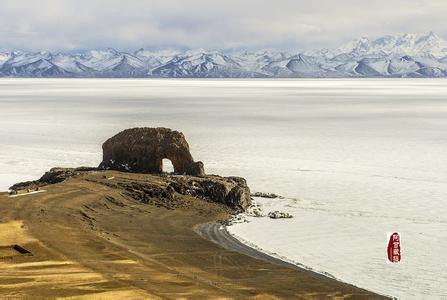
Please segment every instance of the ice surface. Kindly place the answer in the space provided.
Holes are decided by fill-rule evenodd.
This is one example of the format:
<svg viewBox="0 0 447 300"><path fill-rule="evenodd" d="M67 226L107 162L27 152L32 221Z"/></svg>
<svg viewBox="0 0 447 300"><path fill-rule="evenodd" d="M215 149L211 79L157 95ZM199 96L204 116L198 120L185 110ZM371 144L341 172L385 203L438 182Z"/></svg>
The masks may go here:
<svg viewBox="0 0 447 300"><path fill-rule="evenodd" d="M207 173L246 177L253 191L269 192L283 195L286 199L259 200L266 211L278 210L293 213L294 219L247 218L252 222L229 227L232 233L268 251L365 288L406 299L437 298L447 297L447 271L445 267L447 242L447 80L79 80L61 80L1 79L0 87L0 187L4 190L18 181L38 178L46 170L55 166L96 166L101 160L101 143L122 129L137 126L165 126L183 131L188 139L194 159L204 161ZM395 265L386 263L386 233L398 230L402 235L402 263Z"/></svg>

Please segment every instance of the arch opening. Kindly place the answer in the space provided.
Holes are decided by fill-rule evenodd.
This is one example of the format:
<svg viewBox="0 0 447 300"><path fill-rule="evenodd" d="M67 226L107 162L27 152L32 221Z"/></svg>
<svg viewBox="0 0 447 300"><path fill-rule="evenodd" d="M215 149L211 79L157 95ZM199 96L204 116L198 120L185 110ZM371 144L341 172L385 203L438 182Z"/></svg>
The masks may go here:
<svg viewBox="0 0 447 300"><path fill-rule="evenodd" d="M171 160L164 158L162 161L162 172L169 173L174 173L174 167Z"/></svg>

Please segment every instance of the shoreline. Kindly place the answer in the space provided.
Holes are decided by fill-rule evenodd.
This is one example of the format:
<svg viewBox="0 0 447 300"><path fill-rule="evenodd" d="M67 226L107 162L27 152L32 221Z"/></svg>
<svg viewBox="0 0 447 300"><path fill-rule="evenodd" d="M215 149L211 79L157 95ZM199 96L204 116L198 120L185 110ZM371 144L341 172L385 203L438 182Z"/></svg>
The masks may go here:
<svg viewBox="0 0 447 300"><path fill-rule="evenodd" d="M227 226L217 223L206 223L197 225L195 229L200 236L229 250L235 251L248 256L274 264L297 270L308 272L317 278L320 277L328 278L367 292L374 293L390 299L394 299L393 296L380 293L380 292L369 290L344 281L337 278L331 274L315 270L310 267L297 263L284 257L277 256L263 249L258 247L250 242L238 237L227 230Z"/></svg>

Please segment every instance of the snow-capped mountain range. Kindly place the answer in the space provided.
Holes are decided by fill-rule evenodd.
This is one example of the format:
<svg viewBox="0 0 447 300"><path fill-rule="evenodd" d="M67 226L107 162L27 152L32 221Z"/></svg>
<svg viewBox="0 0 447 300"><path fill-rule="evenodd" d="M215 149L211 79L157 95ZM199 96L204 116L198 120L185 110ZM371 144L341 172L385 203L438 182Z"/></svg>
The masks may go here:
<svg viewBox="0 0 447 300"><path fill-rule="evenodd" d="M132 53L117 51L113 49L87 51L79 54L63 53L14 51L10 52L0 52L0 77L118 77L125 78L129 77L142 78L146 77L167 78L283 78L314 77L447 77L447 41L433 33L423 34L407 34L395 36L386 36L375 39L360 38L334 49L319 49L295 53L279 51L209 51L201 49L184 51L172 50L152 51L141 49Z"/></svg>

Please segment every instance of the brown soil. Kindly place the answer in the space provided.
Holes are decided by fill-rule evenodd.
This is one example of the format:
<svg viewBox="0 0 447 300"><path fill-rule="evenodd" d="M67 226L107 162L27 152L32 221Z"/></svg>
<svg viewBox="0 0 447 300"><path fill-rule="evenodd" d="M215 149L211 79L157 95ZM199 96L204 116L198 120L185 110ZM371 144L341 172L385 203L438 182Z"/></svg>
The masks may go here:
<svg viewBox="0 0 447 300"><path fill-rule="evenodd" d="M58 184L45 186L43 192L15 197L0 193L0 248L0 293L1 297L28 297L34 299L50 297L70 297L90 299L127 298L285 298L374 298L379 296L329 278L322 278L311 272L288 269L227 250L200 237L193 229L197 224L225 220L229 217L229 211L225 206L186 196L180 196L163 204L156 200L143 203L132 198L131 194L121 187L141 183L161 184L161 177L155 176L108 171L87 173ZM10 245L18 245L29 251L33 255L18 255L11 250Z"/></svg>

